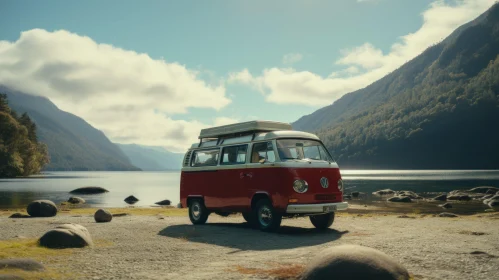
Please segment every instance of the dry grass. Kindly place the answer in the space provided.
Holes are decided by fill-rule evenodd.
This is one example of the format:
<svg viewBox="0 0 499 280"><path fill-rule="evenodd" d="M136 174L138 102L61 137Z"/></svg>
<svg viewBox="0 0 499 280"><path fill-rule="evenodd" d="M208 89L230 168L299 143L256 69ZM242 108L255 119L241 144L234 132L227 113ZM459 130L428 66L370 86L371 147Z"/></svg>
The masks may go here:
<svg viewBox="0 0 499 280"><path fill-rule="evenodd" d="M130 207L125 207L123 208L104 208L113 214L124 213L132 215L136 215L151 216L155 215L170 216L186 216L188 213L187 209L180 209L172 207L156 207L152 208ZM62 214L79 215L93 215L99 208L90 208L78 207L63 205L59 206L59 210L58 215ZM0 215L5 216L9 216L15 213L27 214L25 209L6 209L0 211Z"/></svg>
<svg viewBox="0 0 499 280"><path fill-rule="evenodd" d="M55 256L63 256L71 254L73 250L71 249L59 249L57 250L45 248L38 245L38 239L11 239L9 240L0 240L0 259L11 258L29 258L41 261L45 260L50 257Z"/></svg>
<svg viewBox="0 0 499 280"><path fill-rule="evenodd" d="M262 277L271 277L277 279L298 279L298 278L304 270L305 266L301 264L277 264L276 267L268 269L256 268L249 268L238 265L232 270L246 275L250 275Z"/></svg>

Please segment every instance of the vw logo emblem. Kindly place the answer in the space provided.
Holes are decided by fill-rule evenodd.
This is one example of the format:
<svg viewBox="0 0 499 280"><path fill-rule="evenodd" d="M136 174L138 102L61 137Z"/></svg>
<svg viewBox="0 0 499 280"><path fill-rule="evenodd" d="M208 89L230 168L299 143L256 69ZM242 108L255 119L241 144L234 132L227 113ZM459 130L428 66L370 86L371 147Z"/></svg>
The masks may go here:
<svg viewBox="0 0 499 280"><path fill-rule="evenodd" d="M326 177L322 177L320 180L320 183L323 188L328 188L329 182L328 184L328 179Z"/></svg>

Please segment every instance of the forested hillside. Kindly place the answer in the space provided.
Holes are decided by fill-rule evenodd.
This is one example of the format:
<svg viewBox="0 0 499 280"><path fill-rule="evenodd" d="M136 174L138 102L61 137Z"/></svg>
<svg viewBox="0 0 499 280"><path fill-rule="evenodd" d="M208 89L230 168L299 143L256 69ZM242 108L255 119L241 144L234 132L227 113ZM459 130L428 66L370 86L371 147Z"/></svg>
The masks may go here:
<svg viewBox="0 0 499 280"><path fill-rule="evenodd" d="M29 95L0 86L0 92L7 93L11 107L19 113L26 112L34 121L38 128L38 135L41 141L47 144L51 160L44 170L61 171L67 171L108 170L112 171L119 170L141 170L132 165L129 160L119 148L114 144L100 131L96 129L82 119L72 114L60 110L51 101L46 98Z"/></svg>
<svg viewBox="0 0 499 280"><path fill-rule="evenodd" d="M294 129L317 132L343 168L440 168L445 169L458 168L499 168L499 4L496 4L483 15L474 21L459 28L445 40L439 44L429 48L420 55L387 76L367 87L344 96L333 104L302 118L293 124Z"/></svg>
<svg viewBox="0 0 499 280"><path fill-rule="evenodd" d="M27 176L39 173L44 166L49 162L49 158L46 144L38 142L37 128L28 115L25 113L20 116L9 107L6 94L0 94L0 178L10 177Z"/></svg>

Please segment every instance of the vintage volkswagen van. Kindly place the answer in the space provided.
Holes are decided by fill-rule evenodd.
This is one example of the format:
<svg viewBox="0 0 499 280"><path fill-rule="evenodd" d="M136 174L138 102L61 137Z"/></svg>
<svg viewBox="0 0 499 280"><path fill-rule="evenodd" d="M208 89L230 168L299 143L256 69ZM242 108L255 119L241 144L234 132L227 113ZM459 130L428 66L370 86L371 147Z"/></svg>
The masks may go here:
<svg viewBox="0 0 499 280"><path fill-rule="evenodd" d="M343 184L338 166L317 136L306 132L293 131L290 124L265 121L252 121L205 129L200 132L199 142L192 145L185 155L181 172L180 196L182 207L188 207L190 220L194 224L204 224L212 212L222 215L240 212L247 222L265 231L271 231L279 228L283 217L307 216L316 228L325 229L332 225L336 210L347 210L348 204L342 201Z"/></svg>

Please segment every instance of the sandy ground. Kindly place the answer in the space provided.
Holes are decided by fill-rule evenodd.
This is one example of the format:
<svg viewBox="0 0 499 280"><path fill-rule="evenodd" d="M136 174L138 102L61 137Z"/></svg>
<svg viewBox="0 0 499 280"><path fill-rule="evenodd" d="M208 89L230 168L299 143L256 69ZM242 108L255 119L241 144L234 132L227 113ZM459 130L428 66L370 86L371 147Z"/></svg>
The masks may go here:
<svg viewBox="0 0 499 280"><path fill-rule="evenodd" d="M15 219L0 216L0 241L19 237L36 238L59 223L79 223L88 229L97 245L92 248L75 249L71 255L47 260L46 266L61 272L70 273L72 280L79 274L84 279L271 279L273 275L266 272L277 267L288 267L305 265L324 248L341 244L355 244L367 246L383 251L403 264L416 279L499 279L499 216L471 216L455 218L442 218L430 216L410 215L415 218L400 218L396 215L363 215L345 213L338 215L331 229L321 232L314 229L307 218L289 219L283 220L282 229L277 233L266 233L250 228L240 216L222 217L212 214L205 226L192 226L187 217L132 216L116 217L109 223L95 223L91 215L75 216L64 214L53 218Z"/></svg>

